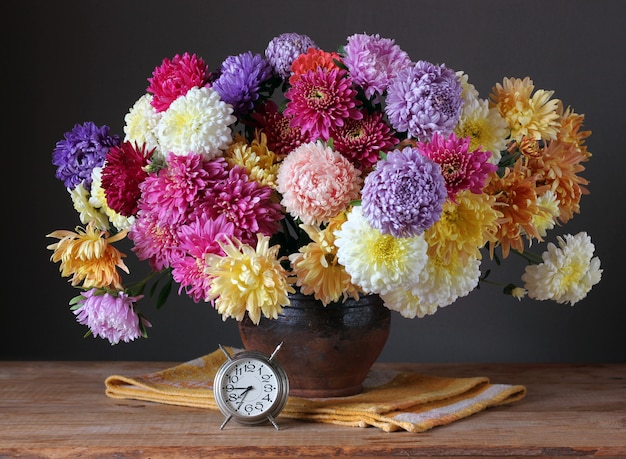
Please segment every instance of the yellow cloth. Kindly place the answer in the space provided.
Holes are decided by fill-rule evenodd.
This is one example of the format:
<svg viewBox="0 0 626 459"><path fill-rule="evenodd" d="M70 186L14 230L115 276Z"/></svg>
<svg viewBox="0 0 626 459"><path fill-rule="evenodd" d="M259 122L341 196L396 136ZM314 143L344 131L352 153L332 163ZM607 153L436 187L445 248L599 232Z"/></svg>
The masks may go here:
<svg viewBox="0 0 626 459"><path fill-rule="evenodd" d="M518 385L492 384L486 377L454 378L432 376L408 372L393 371L373 368L363 384L363 393L346 397L308 399L291 396L280 416L296 419L359 427L377 426L387 432L401 430L420 432L461 419L493 406L508 404L521 400L526 394L526 387ZM158 372L132 377L112 375L105 379L106 396L121 399L135 399L183 406L218 409L213 397L212 385L215 374L226 358L219 349L212 353ZM232 352L237 350L228 348Z"/></svg>

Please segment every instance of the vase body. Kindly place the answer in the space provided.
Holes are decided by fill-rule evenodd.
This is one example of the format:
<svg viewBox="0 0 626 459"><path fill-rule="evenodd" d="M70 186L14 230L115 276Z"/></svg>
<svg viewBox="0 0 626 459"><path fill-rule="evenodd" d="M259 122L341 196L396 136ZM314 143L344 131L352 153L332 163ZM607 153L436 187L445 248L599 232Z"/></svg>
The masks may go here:
<svg viewBox="0 0 626 459"><path fill-rule="evenodd" d="M362 392L362 384L369 370L380 354L388 338L391 318L390 312L378 295L363 296L357 301L350 299L343 303L332 303L326 306L312 296L297 293L290 295L291 303L276 320L262 317L257 326L246 316L239 324L239 332L245 348L271 354L279 343L284 343L275 357L285 368L290 382L290 395L311 398L346 396Z"/></svg>

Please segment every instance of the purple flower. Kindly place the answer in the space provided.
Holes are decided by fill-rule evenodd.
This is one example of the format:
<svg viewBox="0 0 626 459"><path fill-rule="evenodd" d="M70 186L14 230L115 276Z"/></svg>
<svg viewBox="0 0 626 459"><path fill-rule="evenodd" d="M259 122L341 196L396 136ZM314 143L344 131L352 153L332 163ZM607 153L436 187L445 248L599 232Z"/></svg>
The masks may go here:
<svg viewBox="0 0 626 459"><path fill-rule="evenodd" d="M402 150L396 149L389 153L386 159L379 161L376 169L366 177L362 193L362 212L370 225L385 234L390 234L395 237L412 237L420 234L439 220L447 193L444 180L438 164L426 157L422 156L416 148L407 147Z"/></svg>
<svg viewBox="0 0 626 459"><path fill-rule="evenodd" d="M435 131L446 136L452 132L459 119L463 101L461 96L462 88L459 80L453 70L447 68L443 65L435 65L425 61L419 61L413 66L400 70L390 83L388 90L386 113L392 126L395 129L421 141L429 141Z"/></svg>
<svg viewBox="0 0 626 459"><path fill-rule="evenodd" d="M293 61L301 54L306 53L308 49L312 47L318 49L318 47L310 37L295 33L283 33L270 41L265 51L265 55L267 59L272 67L275 74L284 80L288 79L291 73L291 66Z"/></svg>
<svg viewBox="0 0 626 459"><path fill-rule="evenodd" d="M52 156L52 164L57 166L56 177L63 182L67 189L73 189L82 182L86 190L90 189L92 179L91 175L93 169L104 164L106 155L110 148L120 144L120 138L116 135L109 135L109 127L105 125L100 127L96 126L93 122L86 122L82 124L76 124L73 129L64 134L64 139L56 143Z"/></svg>
<svg viewBox="0 0 626 459"><path fill-rule="evenodd" d="M128 342L142 336L142 329L140 322L145 326L150 326L149 322L139 316L134 309L134 303L143 297L141 296L130 297L122 291L118 292L116 296L94 289L81 293L83 299L79 300L77 308L73 311L81 325L87 325L94 337L100 337L107 340L112 344L116 344L121 340Z"/></svg>
<svg viewBox="0 0 626 459"><path fill-rule="evenodd" d="M382 38L378 35L354 34L348 38L344 49L345 55L342 61L347 67L354 82L363 88L366 97L381 96L387 88L393 76L402 69L411 66L412 62L408 54L404 51L391 39Z"/></svg>
<svg viewBox="0 0 626 459"><path fill-rule="evenodd" d="M212 87L220 96L223 101L233 106L235 115L239 116L247 114L252 110L256 101L259 97L262 88L262 84L272 76L272 68L268 61L260 54L252 54L252 52L247 52L234 56L230 56L222 63L220 71L220 76L213 82Z"/></svg>

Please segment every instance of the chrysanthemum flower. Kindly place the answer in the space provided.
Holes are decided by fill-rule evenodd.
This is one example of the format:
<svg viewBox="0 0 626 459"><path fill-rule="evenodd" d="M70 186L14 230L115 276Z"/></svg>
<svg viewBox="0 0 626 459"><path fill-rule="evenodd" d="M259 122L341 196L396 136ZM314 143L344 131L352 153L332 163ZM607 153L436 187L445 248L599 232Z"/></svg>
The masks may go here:
<svg viewBox="0 0 626 459"><path fill-rule="evenodd" d="M286 157L280 166L277 182L277 189L282 195L281 203L290 214L296 218L300 218L304 224L322 224L347 208L351 201L358 198L360 186L362 182L360 171L353 166L349 160L322 143L318 142L301 145Z"/></svg>
<svg viewBox="0 0 626 459"><path fill-rule="evenodd" d="M204 194L206 190L210 190L219 181L225 179L228 175L226 161L222 158L217 158L211 161L205 161L200 155L194 154L183 156L169 154L167 158L167 167L160 169L157 173L151 174L140 184L141 198L138 203L139 209L147 213L155 214L159 220L175 224L185 221Z"/></svg>
<svg viewBox="0 0 626 459"><path fill-rule="evenodd" d="M465 189L477 194L481 193L488 175L497 170L497 166L489 162L490 152L479 149L469 151L469 137L459 138L453 133L446 137L435 132L430 142L419 142L418 147L421 154L433 160L440 166L449 198L454 202L456 194Z"/></svg>
<svg viewBox="0 0 626 459"><path fill-rule="evenodd" d="M513 169L507 168L502 177L493 173L490 180L483 192L495 196L497 209L502 213L502 217L498 220L499 226L497 235L497 242L490 242L490 253L492 257L495 247L499 245L502 247L502 254L503 258L507 257L512 248L523 253L524 247L523 234L541 240L540 236L533 224L534 216L538 213L537 202L537 190L534 176L528 176L523 169L521 162L517 162Z"/></svg>
<svg viewBox="0 0 626 459"><path fill-rule="evenodd" d="M335 61L341 61L341 58L337 52L329 52L316 48L309 48L306 53L301 53L293 62L291 68L291 75L289 78L289 85L294 86L300 78L302 74L307 73L308 71L320 69L327 71L339 68Z"/></svg>
<svg viewBox="0 0 626 459"><path fill-rule="evenodd" d="M386 103L385 111L393 128L400 132L406 132L408 136L423 141L429 140L435 131L447 135L452 132L458 121L460 116L463 100L461 96L462 87L454 71L442 65L435 65L425 61L420 61L412 66L399 70L390 83Z"/></svg>
<svg viewBox="0 0 626 459"><path fill-rule="evenodd" d="M220 69L220 75L212 84L212 88L219 94L222 100L233 107L234 113L237 117L248 114L253 108L255 103L259 98L263 83L267 81L272 75L272 68L270 64L262 55L253 53L249 51L238 55L227 57L223 62Z"/></svg>
<svg viewBox="0 0 626 459"><path fill-rule="evenodd" d="M102 167L96 167L92 172L92 184L89 199L90 205L97 209L106 216L107 220L119 231L129 229L134 222L135 217L131 216L127 217L117 212L108 205L108 201L105 195L105 191L102 185L102 181L101 177L102 171ZM100 227L100 229L109 229L109 225L107 223L106 227Z"/></svg>
<svg viewBox="0 0 626 459"><path fill-rule="evenodd" d="M358 109L360 103L356 98L356 91L352 87L352 81L345 70L336 69L328 70L320 68L303 73L298 81L291 88L286 91L285 96L288 100L284 113L290 120L291 126L300 128L304 131L308 131L313 138L329 139L329 130L333 127L343 126L347 119L361 119L363 115Z"/></svg>
<svg viewBox="0 0 626 459"><path fill-rule="evenodd" d="M265 56L271 65L275 74L284 80L287 80L291 74L291 66L293 61L300 55L307 52L309 48L317 48L316 44L309 36L295 33L283 33L273 38L268 44L265 50Z"/></svg>
<svg viewBox="0 0 626 459"><path fill-rule="evenodd" d="M468 148L469 152L480 148L480 149L491 152L491 157L489 161L494 164L498 164L501 158L501 151L505 149L509 132L508 126L506 122L495 108L490 109L488 105L488 101L480 99L475 99L471 101L465 101L459 121L454 130L458 138L469 137L470 141Z"/></svg>
<svg viewBox="0 0 626 459"><path fill-rule="evenodd" d="M357 285L368 293L385 294L396 289L404 289L406 285L412 285L418 281L419 273L426 263L427 259L427 245L424 239L423 235L403 238L397 238L388 234L383 234L371 226L362 214L360 206L355 206L349 213L346 221L339 230L335 231L335 244L338 248L337 255L339 262L351 276L353 284Z"/></svg>
<svg viewBox="0 0 626 459"><path fill-rule="evenodd" d="M163 152L171 152L177 155L199 154L208 159L220 156L232 141L230 125L237 120L232 114L234 108L221 100L219 94L212 88L191 88L186 94L176 99L164 113L157 127L157 138Z"/></svg>
<svg viewBox="0 0 626 459"><path fill-rule="evenodd" d="M527 266L522 277L528 292L529 297L539 300L553 300L560 304L567 303L573 305L584 298L594 285L600 281L602 272L599 258L593 256L595 248L586 232L581 232L573 236L568 234L563 237L558 237L558 248L554 243L549 243L546 250L542 255L543 263Z"/></svg>
<svg viewBox="0 0 626 459"><path fill-rule="evenodd" d="M81 183L73 189L67 189L72 199L74 209L78 212L81 223L85 225L92 221L97 228L101 230L106 230L110 229L110 221L101 206L95 206L90 202L91 194Z"/></svg>
<svg viewBox="0 0 626 459"><path fill-rule="evenodd" d="M179 247L177 225L164 221L160 221L155 214L140 211L134 224L131 228L128 235L129 238L134 244L131 251L135 252L139 260L148 260L151 268L155 271L160 271L171 266L174 261L184 256L184 252Z"/></svg>
<svg viewBox="0 0 626 459"><path fill-rule="evenodd" d="M92 122L87 122L83 124L76 124L72 130L65 133L63 140L57 142L52 155L52 164L58 167L54 176L64 183L66 188L73 189L82 182L85 189L89 190L91 183L91 175L93 168L103 166L106 155L110 148L119 144L120 140L118 136L109 134L110 128L105 125L98 127Z"/></svg>
<svg viewBox="0 0 626 459"><path fill-rule="evenodd" d="M124 141L141 145L145 145L145 149L149 151L153 151L160 159L164 159L165 153L161 152L156 133L157 126L162 116L162 112L158 112L151 104L153 97L151 94L145 94L134 103L124 118L125 124L123 129L125 134Z"/></svg>
<svg viewBox="0 0 626 459"><path fill-rule="evenodd" d="M559 202L555 194L551 189L539 195L537 199L537 206L538 212L534 216L533 221L533 225L537 230L537 231L542 239L546 236L548 231L554 228L557 219L560 213L559 206Z"/></svg>
<svg viewBox="0 0 626 459"><path fill-rule="evenodd" d="M313 242L299 248L298 252L289 255L290 262L297 279L296 285L300 287L300 292L305 295L312 295L326 305L332 302L338 302L351 297L358 301L360 289L351 282L351 277L337 260L337 249L334 243L334 235L331 227L321 230L317 227L312 225L300 225L306 232Z"/></svg>
<svg viewBox="0 0 626 459"><path fill-rule="evenodd" d="M401 150L395 149L387 155L386 159L379 161L377 168L365 178L362 194L363 213L369 224L383 233L398 237L409 237L419 235L439 219L447 194L443 177L439 165L430 159L420 154L416 148L407 147Z"/></svg>
<svg viewBox="0 0 626 459"><path fill-rule="evenodd" d="M494 206L495 197L484 194L475 194L465 190L457 195L456 203L449 200L444 201L441 218L424 233L429 246L429 255L433 255L440 259L446 264L450 263L454 258L464 262L470 258L481 259L480 249L489 241L495 242L498 228L498 219L501 215Z"/></svg>
<svg viewBox="0 0 626 459"><path fill-rule="evenodd" d="M279 158L283 158L302 144L310 142L314 140L309 132L303 131L298 127L292 127L289 119L280 113L275 102L271 100L268 100L259 105L251 115L253 126L260 128L267 137L267 142L268 148L276 154Z"/></svg>
<svg viewBox="0 0 626 459"><path fill-rule="evenodd" d="M275 319L285 306L291 304L287 293L295 293L288 273L281 265L282 258L278 256L279 246L269 246L269 237L258 234L256 249L250 246L235 240L220 244L226 256L211 254L206 255L206 273L212 278L209 292L206 301L213 301L216 309L222 316L224 320L231 317L241 322L247 312L253 323L258 324L262 315L266 317Z"/></svg>
<svg viewBox="0 0 626 459"><path fill-rule="evenodd" d="M334 149L350 160L358 168L362 171L368 171L380 158L381 153L391 149L398 143L398 139L393 135L394 133L388 124L384 121L382 112L377 112L370 114L364 114L363 118L358 120L352 119L348 119L343 126L332 128L330 134L333 140L333 145Z"/></svg>
<svg viewBox="0 0 626 459"><path fill-rule="evenodd" d="M566 111L561 115L560 122L560 128L556 139L564 142L574 144L581 153L585 161L589 160L592 155L584 144L586 138L590 136L592 132L588 130L584 131L581 130L583 125L584 115L575 113L569 106Z"/></svg>
<svg viewBox="0 0 626 459"><path fill-rule="evenodd" d="M124 238L128 232L122 231L111 237L107 231L100 231L92 221L84 228L77 227L77 232L65 230L58 230L46 235L60 240L46 247L54 251L50 259L55 263L60 261L59 269L62 277L69 277L73 287L81 284L85 288L107 288L122 289L121 276L116 268L128 273L129 271L122 258L126 257L111 244Z"/></svg>
<svg viewBox="0 0 626 459"><path fill-rule="evenodd" d="M135 312L134 305L143 296L129 296L121 290L115 295L95 289L81 293L83 298L77 302L77 308L73 311L76 316L77 322L88 327L93 336L106 339L113 345L121 341L128 342L143 336L141 323L145 326L151 325Z"/></svg>
<svg viewBox="0 0 626 459"><path fill-rule="evenodd" d="M101 174L102 186L105 192L107 204L110 208L127 217L136 215L138 209L137 202L141 194L139 186L148 175L144 168L148 165L153 151L146 150L145 145L141 146L127 142L123 142L120 146L112 147L107 154L106 162Z"/></svg>
<svg viewBox="0 0 626 459"><path fill-rule="evenodd" d="M224 215L228 221L233 222L236 227L235 231L236 237L246 244L255 244L257 232L269 236L273 235L280 230L280 220L284 218L280 204L274 200L273 189L250 180L243 167L235 166L228 171L228 175L223 179L217 182L211 187L207 188L201 199L194 206L189 218L193 218L204 213L216 219L218 215Z"/></svg>
<svg viewBox="0 0 626 459"><path fill-rule="evenodd" d="M203 60L194 54L185 53L182 55L176 54L171 60L167 58L162 61L161 65L155 68L151 78L147 78L150 84L146 91L154 95L151 103L158 112L166 111L173 101L179 97L184 95L192 88L204 87L208 82L211 76L207 66Z"/></svg>
<svg viewBox="0 0 626 459"><path fill-rule="evenodd" d="M573 218L574 214L580 212L580 200L583 194L590 194L585 186L590 182L580 175L586 169L582 164L586 159L585 153L574 144L556 140L549 143L542 151L540 157L529 159L528 166L533 172L538 174L537 182L554 191L559 202L559 220L564 223Z"/></svg>
<svg viewBox="0 0 626 459"><path fill-rule="evenodd" d="M172 278L180 284L179 293L185 292L191 299L197 303L207 297L210 286L210 278L205 272L205 255L211 253L219 255L225 254L217 241L223 242L232 237L234 229L234 224L230 222L222 215L213 220L205 215L201 215L195 220L178 228L179 247L186 254L182 257L172 261Z"/></svg>
<svg viewBox="0 0 626 459"><path fill-rule="evenodd" d="M511 129L511 137L518 141L526 135L535 139L551 140L555 139L559 128L559 117L558 110L560 102L558 99L550 99L555 91L538 90L532 94L535 87L531 79L527 77L522 80L518 78L504 78L502 84L498 83L492 88L492 92L489 97L490 107L496 107Z"/></svg>
<svg viewBox="0 0 626 459"><path fill-rule="evenodd" d="M268 147L266 134L256 129L254 138L249 144L242 135L236 135L234 143L229 146L225 153L224 157L231 166L238 165L244 168L250 179L272 188L276 188L276 182L279 166L279 162L275 153L271 151Z"/></svg>
<svg viewBox="0 0 626 459"><path fill-rule="evenodd" d="M397 45L393 39L381 38L379 34L372 35L364 34L355 34L348 37L344 48L345 54L342 61L348 69L355 83L363 89L366 97L380 96L386 91L393 76L400 70L410 66L412 62L408 54Z"/></svg>

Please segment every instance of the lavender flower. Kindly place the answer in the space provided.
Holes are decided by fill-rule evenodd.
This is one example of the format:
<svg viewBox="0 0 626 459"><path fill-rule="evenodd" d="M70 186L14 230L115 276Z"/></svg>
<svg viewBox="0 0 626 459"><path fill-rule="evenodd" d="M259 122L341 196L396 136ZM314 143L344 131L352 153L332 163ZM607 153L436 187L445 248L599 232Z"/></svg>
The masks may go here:
<svg viewBox="0 0 626 459"><path fill-rule="evenodd" d="M235 116L246 115L253 109L255 101L258 99L262 88L262 84L272 76L272 68L267 60L260 54L252 54L252 52L247 52L234 56L230 56L225 59L221 66L220 75L212 84L213 89L218 93L223 101L233 106Z"/></svg>
<svg viewBox="0 0 626 459"><path fill-rule="evenodd" d="M384 234L390 234L395 237L410 237L419 235L439 220L442 212L442 206L447 196L445 183L438 164L420 154L416 148L407 147L402 150L397 149L389 153L386 159L379 161L377 168L366 177L362 192L362 213L372 226Z"/></svg>
<svg viewBox="0 0 626 459"><path fill-rule="evenodd" d="M393 76L402 69L411 66L412 62L408 54L399 47L393 39L382 38L378 35L355 34L347 38L347 43L344 48L345 55L343 61L350 73L354 82L363 88L366 97L381 96L386 90Z"/></svg>
<svg viewBox="0 0 626 459"><path fill-rule="evenodd" d="M435 65L425 61L419 61L414 66L400 70L392 80L388 88L387 105L385 110L391 124L397 131L407 131L408 136L423 141L429 141L434 132L439 132L445 136L450 134L458 122L463 102L461 97L462 87L454 71L442 65Z"/></svg>
<svg viewBox="0 0 626 459"><path fill-rule="evenodd" d="M98 127L92 122L86 122L82 124L76 124L72 130L65 133L63 140L58 141L52 155L52 164L57 166L56 177L63 182L67 189L73 189L82 182L85 189L89 190L92 182L91 174L93 169L104 164L106 155L111 147L120 145L120 138L116 135L109 135L109 126Z"/></svg>
<svg viewBox="0 0 626 459"><path fill-rule="evenodd" d="M143 297L142 295L132 297L121 291L115 296L95 288L82 293L82 295L74 311L78 322L83 325L87 325L94 337L100 337L106 339L112 344L116 344L121 340L129 342L143 335L140 320L145 327L151 325L134 311L134 303Z"/></svg>
<svg viewBox="0 0 626 459"><path fill-rule="evenodd" d="M283 33L270 41L265 51L265 55L267 59L272 67L275 74L284 80L288 79L291 73L291 63L301 54L306 53L308 49L312 47L318 49L318 47L309 36L295 33Z"/></svg>

